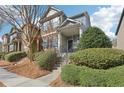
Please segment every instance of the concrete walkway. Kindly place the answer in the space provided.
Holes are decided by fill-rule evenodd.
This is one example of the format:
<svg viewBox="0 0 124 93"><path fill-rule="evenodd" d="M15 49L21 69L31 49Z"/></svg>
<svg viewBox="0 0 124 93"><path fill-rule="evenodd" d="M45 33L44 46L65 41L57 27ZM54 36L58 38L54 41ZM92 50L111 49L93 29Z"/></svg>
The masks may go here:
<svg viewBox="0 0 124 93"><path fill-rule="evenodd" d="M58 67L58 68L49 74L45 76L39 77L41 78L33 79L28 78L15 74L10 72L5 69L1 68L0 69L0 81L8 87L51 87L49 85L52 81L56 79L59 74L60 70L60 67Z"/></svg>

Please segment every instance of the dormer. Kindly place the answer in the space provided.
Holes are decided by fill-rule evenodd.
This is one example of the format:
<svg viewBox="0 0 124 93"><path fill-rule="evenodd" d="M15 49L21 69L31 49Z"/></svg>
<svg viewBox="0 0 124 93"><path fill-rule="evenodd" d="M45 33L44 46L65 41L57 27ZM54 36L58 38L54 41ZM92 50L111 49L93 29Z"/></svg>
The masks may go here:
<svg viewBox="0 0 124 93"><path fill-rule="evenodd" d="M64 15L63 11L59 10L59 9L52 6L49 6L48 8L42 17L41 16L40 23L43 24L43 31L45 31L45 32L51 29L53 29L51 31L56 29L66 18L65 13Z"/></svg>
<svg viewBox="0 0 124 93"><path fill-rule="evenodd" d="M52 6L49 6L47 10L45 12L41 18L40 23L44 23L45 22L53 19L58 17L60 20L61 21L63 21L63 18L67 16L62 12L64 11L59 10L59 9Z"/></svg>
<svg viewBox="0 0 124 93"><path fill-rule="evenodd" d="M69 17L70 18L80 22L87 28L91 26L90 21L90 17L87 11L86 11L84 12L83 12L79 14Z"/></svg>

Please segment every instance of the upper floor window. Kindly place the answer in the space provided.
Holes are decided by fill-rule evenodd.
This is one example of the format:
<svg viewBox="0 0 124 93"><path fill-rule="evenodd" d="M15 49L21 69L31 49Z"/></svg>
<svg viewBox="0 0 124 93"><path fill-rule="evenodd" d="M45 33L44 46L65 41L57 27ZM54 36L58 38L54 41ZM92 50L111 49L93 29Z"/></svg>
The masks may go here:
<svg viewBox="0 0 124 93"><path fill-rule="evenodd" d="M48 21L44 23L43 26L44 31L48 30L48 23L49 25Z"/></svg>
<svg viewBox="0 0 124 93"><path fill-rule="evenodd" d="M44 31L47 31L49 27L53 26L51 27L53 28L57 28L55 27L59 26L60 23L59 18L60 17L55 17L57 18L54 18L44 23L43 26Z"/></svg>
<svg viewBox="0 0 124 93"><path fill-rule="evenodd" d="M52 19L52 23L54 28L58 26L59 26L60 23L59 18L60 17L55 17L57 18Z"/></svg>

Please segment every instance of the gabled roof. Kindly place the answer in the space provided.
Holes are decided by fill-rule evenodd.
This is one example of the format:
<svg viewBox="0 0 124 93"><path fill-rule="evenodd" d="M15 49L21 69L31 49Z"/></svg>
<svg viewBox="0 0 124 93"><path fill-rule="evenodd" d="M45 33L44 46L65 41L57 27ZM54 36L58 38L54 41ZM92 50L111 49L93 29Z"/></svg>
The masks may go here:
<svg viewBox="0 0 124 93"><path fill-rule="evenodd" d="M65 25L70 22L73 23L79 23L80 25L80 22L69 18L65 18L67 19L58 27L61 27Z"/></svg>
<svg viewBox="0 0 124 93"><path fill-rule="evenodd" d="M47 15L51 9L56 11L59 12L63 12L57 8L53 7L54 6L49 6L48 8L41 18L42 19L47 16Z"/></svg>
<svg viewBox="0 0 124 93"><path fill-rule="evenodd" d="M68 18L74 19L85 16L89 17L89 15L87 11L84 12L70 17Z"/></svg>
<svg viewBox="0 0 124 93"><path fill-rule="evenodd" d="M13 26L10 31L10 33L14 33L12 32L17 29L15 27L14 28Z"/></svg>
<svg viewBox="0 0 124 93"><path fill-rule="evenodd" d="M116 33L114 34L117 35L118 34L120 26L122 22L124 15L124 7L119 21L119 22Z"/></svg>
<svg viewBox="0 0 124 93"><path fill-rule="evenodd" d="M7 34L6 32L2 37L3 40L4 36L9 36L8 32Z"/></svg>

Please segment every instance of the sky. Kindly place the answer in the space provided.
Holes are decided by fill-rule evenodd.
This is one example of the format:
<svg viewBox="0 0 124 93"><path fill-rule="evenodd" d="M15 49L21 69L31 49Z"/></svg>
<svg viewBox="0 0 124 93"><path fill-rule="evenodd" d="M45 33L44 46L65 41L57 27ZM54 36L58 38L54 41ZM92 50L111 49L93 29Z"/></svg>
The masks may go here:
<svg viewBox="0 0 124 93"><path fill-rule="evenodd" d="M102 29L105 33L107 35L111 38L114 38L115 37L115 33L117 28L117 26L119 22L120 17L122 12L122 10L124 6L103 5L55 5L55 7L63 11L67 16L71 16L81 13L85 11L87 11L90 17L91 24L92 26L96 26ZM10 32L11 26L8 24L4 24L0 30L0 41L2 41L1 36L2 38L2 35L8 32Z"/></svg>

